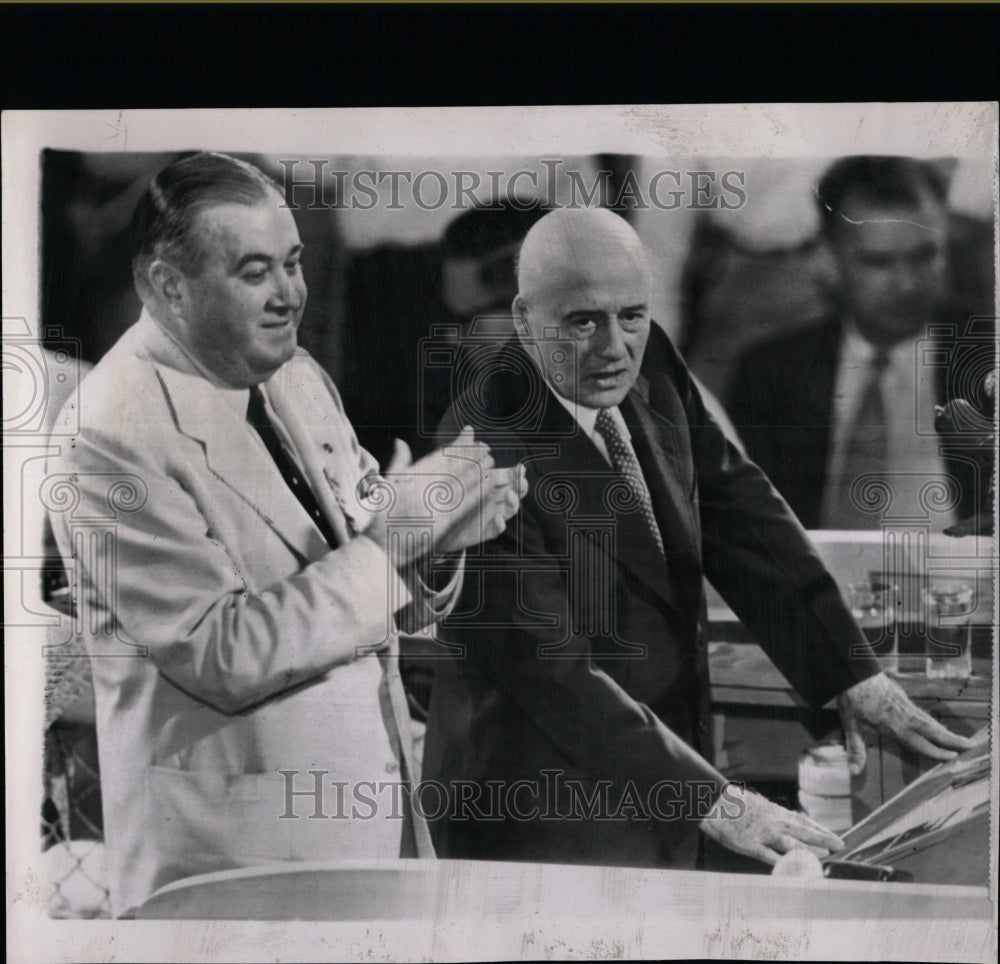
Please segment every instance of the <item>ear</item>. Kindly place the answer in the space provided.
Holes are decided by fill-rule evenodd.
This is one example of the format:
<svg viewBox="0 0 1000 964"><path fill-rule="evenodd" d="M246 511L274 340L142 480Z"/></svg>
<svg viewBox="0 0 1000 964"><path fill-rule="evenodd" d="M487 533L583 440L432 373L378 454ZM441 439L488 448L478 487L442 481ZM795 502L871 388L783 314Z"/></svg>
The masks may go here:
<svg viewBox="0 0 1000 964"><path fill-rule="evenodd" d="M521 295L518 294L513 298L511 310L513 318L515 330L518 334L526 336L529 332L526 319L527 309L526 303Z"/></svg>
<svg viewBox="0 0 1000 964"><path fill-rule="evenodd" d="M174 313L179 313L186 298L187 292L186 276L177 267L162 259L155 259L149 266L147 270L147 278L161 303Z"/></svg>

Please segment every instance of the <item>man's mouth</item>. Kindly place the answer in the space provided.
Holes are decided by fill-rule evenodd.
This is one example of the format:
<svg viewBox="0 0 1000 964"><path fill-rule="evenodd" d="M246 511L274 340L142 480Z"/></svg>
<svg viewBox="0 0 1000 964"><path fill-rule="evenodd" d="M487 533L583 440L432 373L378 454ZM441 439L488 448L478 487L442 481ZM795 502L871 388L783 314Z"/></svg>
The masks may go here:
<svg viewBox="0 0 1000 964"><path fill-rule="evenodd" d="M596 372L589 376L591 380L599 384L609 384L619 381L626 373L626 369L616 369L614 370Z"/></svg>

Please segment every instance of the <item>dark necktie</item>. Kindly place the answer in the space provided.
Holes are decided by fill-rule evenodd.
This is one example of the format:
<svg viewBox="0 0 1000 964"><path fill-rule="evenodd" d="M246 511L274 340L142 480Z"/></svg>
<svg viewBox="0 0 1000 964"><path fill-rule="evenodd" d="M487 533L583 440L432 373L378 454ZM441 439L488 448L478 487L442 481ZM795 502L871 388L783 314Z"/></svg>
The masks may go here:
<svg viewBox="0 0 1000 964"><path fill-rule="evenodd" d="M878 348L869 361L866 381L853 418L848 426L840 477L829 481L836 486L833 493L834 500L828 524L831 528L844 529L870 528L879 524L877 516L861 510L856 503L857 494L852 498L852 486L861 476L884 478L888 462L888 437L885 406L881 381L890 359L884 350Z"/></svg>
<svg viewBox="0 0 1000 964"><path fill-rule="evenodd" d="M642 517L647 529L658 547L661 556L665 558L664 546L661 533L654 514L650 495L637 459L631 447L618 429L608 409L600 409L594 427L604 441L614 468L626 481L639 504Z"/></svg>
<svg viewBox="0 0 1000 964"><path fill-rule="evenodd" d="M315 523L330 546L336 549L338 540L330 524L315 498L308 484L283 445L266 412L263 394L257 386L250 388L250 400L247 413L247 421L258 433L289 488L295 495L305 510Z"/></svg>

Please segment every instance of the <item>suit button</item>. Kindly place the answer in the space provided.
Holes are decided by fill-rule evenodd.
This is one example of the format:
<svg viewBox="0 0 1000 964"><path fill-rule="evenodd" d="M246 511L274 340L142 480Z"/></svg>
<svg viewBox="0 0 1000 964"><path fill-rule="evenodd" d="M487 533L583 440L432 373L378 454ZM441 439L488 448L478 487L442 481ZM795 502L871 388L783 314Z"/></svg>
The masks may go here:
<svg viewBox="0 0 1000 964"><path fill-rule="evenodd" d="M399 763L394 760L387 763L385 767L385 772L391 774L399 772Z"/></svg>
<svg viewBox="0 0 1000 964"><path fill-rule="evenodd" d="M705 733L708 729L708 723L704 720L700 720L698 724L698 728L700 732Z"/></svg>

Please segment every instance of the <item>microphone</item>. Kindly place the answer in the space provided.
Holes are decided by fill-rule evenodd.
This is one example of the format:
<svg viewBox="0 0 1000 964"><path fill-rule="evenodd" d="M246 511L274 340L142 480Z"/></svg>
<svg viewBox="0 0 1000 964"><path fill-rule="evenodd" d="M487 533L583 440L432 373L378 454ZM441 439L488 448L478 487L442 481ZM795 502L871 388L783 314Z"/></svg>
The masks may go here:
<svg viewBox="0 0 1000 964"><path fill-rule="evenodd" d="M971 458L976 467L978 478L987 478L988 484L980 487L980 503L973 515L944 530L947 535L958 537L969 535L992 535L994 531L993 507L995 488L995 473L997 432L993 414L1000 369L992 369L982 379L977 394L989 402L978 407L964 397L953 398L946 405L935 405L934 428L946 445L960 452L963 458ZM983 411L988 408L988 414Z"/></svg>

